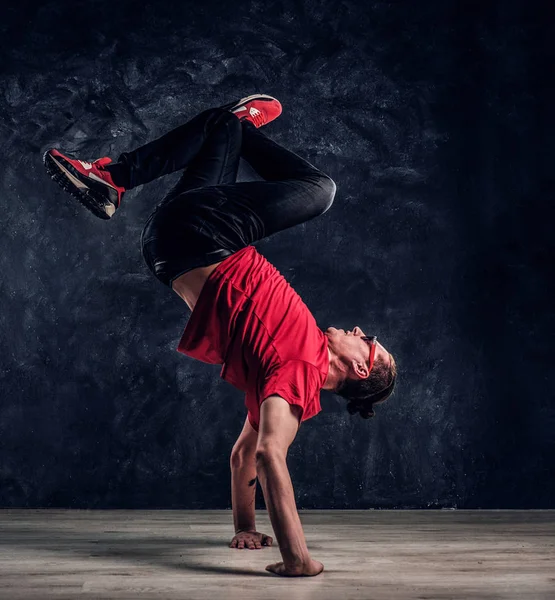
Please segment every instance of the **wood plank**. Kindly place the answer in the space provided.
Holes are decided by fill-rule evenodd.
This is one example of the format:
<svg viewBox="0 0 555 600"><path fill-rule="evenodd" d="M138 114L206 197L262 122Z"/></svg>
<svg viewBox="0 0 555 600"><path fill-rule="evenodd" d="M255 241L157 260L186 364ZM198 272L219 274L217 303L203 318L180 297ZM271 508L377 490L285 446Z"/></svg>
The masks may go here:
<svg viewBox="0 0 555 600"><path fill-rule="evenodd" d="M98 510L2 509L0 513L0 599L124 598L243 599L363 600L402 599L515 599L553 600L555 596L555 511L419 511L415 510L353 511L299 511L313 558L323 562L326 570L319 577L298 579L280 578L263 570L267 564L280 560L278 546L256 550L234 550L227 547L233 533L231 511L158 510L154 511ZM267 513L257 511L258 529L273 535Z"/></svg>

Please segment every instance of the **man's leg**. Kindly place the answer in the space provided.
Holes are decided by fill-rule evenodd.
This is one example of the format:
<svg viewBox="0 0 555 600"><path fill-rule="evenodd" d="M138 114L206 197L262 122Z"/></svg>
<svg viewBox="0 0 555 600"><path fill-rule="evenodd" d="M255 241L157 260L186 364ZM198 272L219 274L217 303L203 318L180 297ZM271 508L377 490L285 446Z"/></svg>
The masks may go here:
<svg viewBox="0 0 555 600"><path fill-rule="evenodd" d="M242 155L265 180L208 186L201 189L194 189L161 203L160 210L146 226L142 238L143 254L147 263L158 279L170 287L176 278L194 268L210 265L267 236L309 220L326 212L333 202L336 187L333 180L304 159L268 138L247 121L242 121Z"/></svg>
<svg viewBox="0 0 555 600"><path fill-rule="evenodd" d="M47 172L63 189L75 197L94 214L103 219L111 219L121 204L126 191L178 170L187 169L187 173L175 189L176 193L200 186L234 182L237 172L241 142L241 130L235 116L221 108L213 108L203 112L188 122L157 139L133 151L122 153L115 164L107 156L93 161L79 159L63 153L55 147L46 151L43 158Z"/></svg>
<svg viewBox="0 0 555 600"><path fill-rule="evenodd" d="M222 109L210 109L220 113L220 123L225 123L226 127L216 128L221 137L212 150L207 137L194 159L188 158L186 147L174 160L161 159L167 146L175 143L175 131L136 151L122 156L120 161L129 169L130 185L139 185L178 168L183 168L186 160L191 160L180 182L157 207L145 225L141 239L143 254L148 266L159 280L171 287L172 280L194 268L213 264L260 239L313 218L327 211L334 199L335 187L333 180L304 159L266 137L248 120L239 121L236 116ZM240 153L266 181L235 183ZM221 148L226 148L224 166L221 152ZM225 143L226 134L230 141Z"/></svg>
<svg viewBox="0 0 555 600"><path fill-rule="evenodd" d="M306 160L272 140L248 121L242 121L243 133L241 155L266 182L236 183L234 195L250 206L256 213L264 225L264 237L307 221L326 212L331 206L335 195L336 185L332 179Z"/></svg>
<svg viewBox="0 0 555 600"><path fill-rule="evenodd" d="M218 203L205 206L199 203L198 212L203 215L203 227L207 235L217 238L222 246L234 252L265 237L307 221L327 211L333 202L336 189L334 181L307 161L269 138L245 119L242 123L242 145L241 154L265 181L241 182L229 185L219 185L210 189L221 197Z"/></svg>
<svg viewBox="0 0 555 600"><path fill-rule="evenodd" d="M247 119L240 121L225 109L218 108L205 111L186 124L133 152L123 154L119 161L126 165L132 187L188 165L182 178L161 203L166 204L182 193L201 187L217 187L207 191L205 203L195 198L196 214L203 214L205 230L210 231L212 222L224 217L227 209L232 218L230 224L236 231L244 220L246 226L242 242L232 235L234 251L258 239L306 221L326 212L332 204L336 188L333 180L306 160L267 137ZM236 183L240 154L265 181ZM193 197L189 196L182 201L189 201Z"/></svg>
<svg viewBox="0 0 555 600"><path fill-rule="evenodd" d="M141 147L129 152L125 152L120 155L117 163L106 167L112 174L116 182L128 190L152 181L157 178L181 170L185 170L183 176L166 198L170 198L194 188L235 182L238 168L241 145L241 133L237 127L237 118L227 111L219 108L211 108L201 113L189 121Z"/></svg>
<svg viewBox="0 0 555 600"><path fill-rule="evenodd" d="M144 260L151 271L163 283L171 287L172 280L178 275L195 267L216 262L230 255L232 251L218 246L216 241L208 236L198 234L203 221L202 209L211 213L220 199L214 191L218 185L235 183L239 164L242 135L241 123L236 116L221 107L200 113L206 117L204 128L195 123L196 118L191 121L193 128L189 130L180 130L182 134L191 135L194 143L200 132L204 138L202 145L194 157L186 164L183 175L172 189L155 208L146 222L141 235L141 247ZM179 139L173 136L173 131L168 139L157 140L154 146L140 149L134 155L123 155L121 163L136 165L135 174L141 173L140 167L145 160L147 165L160 165L163 161L156 157L164 153L164 147L174 147ZM171 165L183 164L183 155L191 151L189 146ZM152 177L151 173L140 177L135 176L135 182ZM187 146L187 137L178 144ZM209 126L209 134L203 133Z"/></svg>

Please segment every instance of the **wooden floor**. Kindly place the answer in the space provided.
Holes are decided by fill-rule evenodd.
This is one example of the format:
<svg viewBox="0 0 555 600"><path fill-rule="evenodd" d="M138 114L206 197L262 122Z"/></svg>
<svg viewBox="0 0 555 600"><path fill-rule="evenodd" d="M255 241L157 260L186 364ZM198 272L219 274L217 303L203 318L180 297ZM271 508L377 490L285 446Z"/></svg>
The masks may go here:
<svg viewBox="0 0 555 600"><path fill-rule="evenodd" d="M235 550L227 547L233 533L231 511L114 511L18 510L0 509L0 598L9 600L66 598L187 599L325 600L438 599L509 599L555 600L555 511L300 511L312 557L324 563L326 571L315 578L281 578L263 570L267 564L280 560L278 546L256 550ZM273 535L266 512L258 512L258 530Z"/></svg>

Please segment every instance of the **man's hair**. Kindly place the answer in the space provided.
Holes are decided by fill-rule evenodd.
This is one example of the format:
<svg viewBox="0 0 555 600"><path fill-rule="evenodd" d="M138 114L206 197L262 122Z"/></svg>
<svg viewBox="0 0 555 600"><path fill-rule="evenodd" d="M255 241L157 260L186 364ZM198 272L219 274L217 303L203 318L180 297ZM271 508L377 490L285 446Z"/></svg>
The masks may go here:
<svg viewBox="0 0 555 600"><path fill-rule="evenodd" d="M368 377L364 379L345 379L334 392L348 400L347 407L348 412L352 415L359 413L361 417L366 419L376 416L372 406L379 402L386 400L392 393L394 389L397 375L397 371L396 364L391 354L388 353L390 359L385 359L381 357L377 358Z"/></svg>

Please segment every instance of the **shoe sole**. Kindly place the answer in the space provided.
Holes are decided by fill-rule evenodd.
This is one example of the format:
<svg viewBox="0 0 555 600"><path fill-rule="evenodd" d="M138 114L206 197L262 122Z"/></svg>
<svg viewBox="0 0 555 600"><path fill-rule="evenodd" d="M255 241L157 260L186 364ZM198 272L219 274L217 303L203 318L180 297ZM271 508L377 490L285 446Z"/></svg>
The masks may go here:
<svg viewBox="0 0 555 600"><path fill-rule="evenodd" d="M269 95L261 94L255 94L246 97L234 103L228 104L223 107L232 112L233 111L245 105L249 102L256 99L263 101L275 101L280 102L276 98Z"/></svg>
<svg viewBox="0 0 555 600"><path fill-rule="evenodd" d="M91 180L87 179L87 183L82 181L83 175L77 171L69 162L64 164L50 153L50 151L46 151L43 156L43 162L49 176L63 189L74 197L86 208L99 218L106 220L110 219L117 207L110 203L106 204L105 195L105 188L103 184L98 184Z"/></svg>

